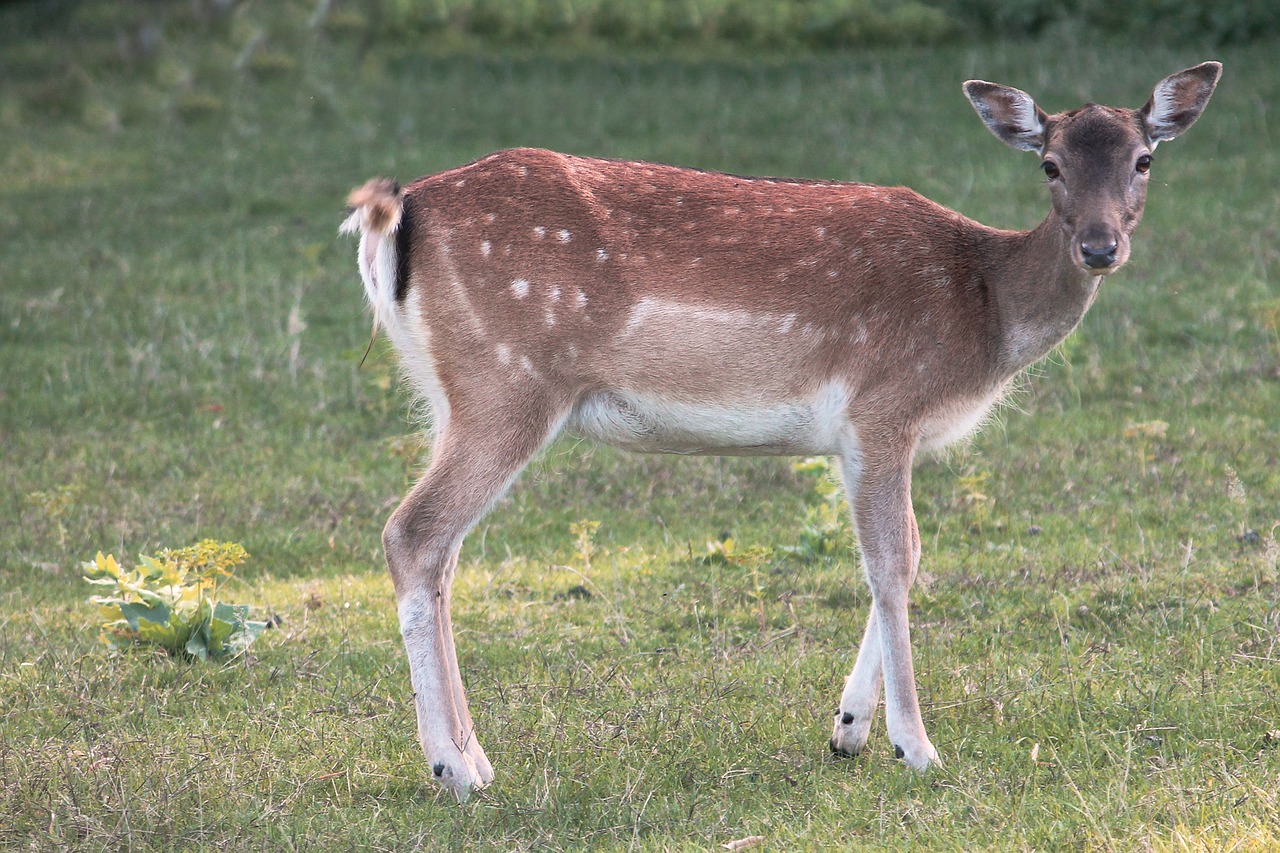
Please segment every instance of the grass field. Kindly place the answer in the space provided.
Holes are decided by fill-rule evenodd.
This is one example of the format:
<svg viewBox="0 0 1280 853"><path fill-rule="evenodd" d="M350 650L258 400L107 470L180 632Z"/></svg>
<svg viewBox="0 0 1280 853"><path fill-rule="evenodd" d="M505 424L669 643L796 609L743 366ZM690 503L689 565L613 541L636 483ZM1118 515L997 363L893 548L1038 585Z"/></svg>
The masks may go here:
<svg viewBox="0 0 1280 853"><path fill-rule="evenodd" d="M22 849L703 850L761 834L764 850L943 849L1269 850L1280 846L1280 291L1275 44L1218 52L1093 44L993 45L760 61L443 57L301 39L288 60L240 73L225 50L169 51L147 72L37 78L38 41L13 56L0 114L0 846ZM385 348L357 368L369 331L350 241L336 237L345 191L374 173L409 179L515 144L755 173L903 183L994 226L1030 227L1048 207L1033 158L1008 151L985 131L960 93L960 81L977 76L1025 88L1051 109L1096 100L1137 107L1159 77L1208 57L1224 60L1227 74L1200 124L1160 150L1134 255L1060 353L1036 369L1001 419L967 447L918 467L914 494L926 553L912 611L924 718L947 766L922 777L899 767L878 723L869 753L852 762L827 755L828 726L869 605L851 544L835 557L793 557L817 482L782 460L651 459L565 441L547 452L467 543L455 595L459 650L478 724L499 779L463 808L428 785L378 532L421 462ZM141 653L111 657L100 643L79 565L101 549L126 559L204 537L241 542L253 556L226 595L282 622L228 666L197 665ZM734 539L732 560L699 560L724 531ZM601 523L589 542L570 529L583 518Z"/></svg>

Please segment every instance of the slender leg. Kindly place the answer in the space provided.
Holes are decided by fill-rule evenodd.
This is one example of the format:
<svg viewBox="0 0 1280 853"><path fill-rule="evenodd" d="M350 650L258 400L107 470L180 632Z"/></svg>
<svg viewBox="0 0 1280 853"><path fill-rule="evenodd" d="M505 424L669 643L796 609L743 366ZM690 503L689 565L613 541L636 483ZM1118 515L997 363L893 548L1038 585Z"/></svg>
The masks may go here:
<svg viewBox="0 0 1280 853"><path fill-rule="evenodd" d="M853 670L846 680L835 719L830 744L831 750L837 754L851 756L859 754L865 748L873 719L879 704L882 680L882 648L875 606L870 609L863 638ZM862 458L858 450L854 448L840 456L842 480L847 501L851 509L856 506L859 487L863 472Z"/></svg>
<svg viewBox="0 0 1280 853"><path fill-rule="evenodd" d="M941 762L923 726L915 684L908 618L908 592L919 568L920 542L910 498L910 467L912 454L909 449L901 452L881 452L871 459L846 462L844 469L847 489L854 512L863 560L873 597L872 608L855 667L846 683L830 746L838 753L855 754L864 748L883 682L888 732L897 756L918 771Z"/></svg>
<svg viewBox="0 0 1280 853"><path fill-rule="evenodd" d="M518 421L491 407L486 418L465 420L455 417L435 440L431 466L389 520L383 535L384 548L397 595L400 624L409 662L416 703L420 741L434 778L462 800L492 777L492 770L477 742L458 671L449 610L453 573L463 537L503 493L535 453L558 430L559 420L551 416L535 417L526 401Z"/></svg>
<svg viewBox="0 0 1280 853"><path fill-rule="evenodd" d="M452 582L456 574L458 551L455 551L450 562L449 580L441 609L441 617L444 627L442 632L445 642L446 661L451 667L451 680L456 707L462 730L462 750L474 763L479 777L481 786L486 785L494 778L493 768L480 744L475 732L475 726L470 714L458 664L451 622Z"/></svg>
<svg viewBox="0 0 1280 853"><path fill-rule="evenodd" d="M852 673L846 679L830 743L831 750L838 754L851 756L860 754L867 742L873 718L879 703L882 679L882 646L876 612L873 605L869 614L864 635Z"/></svg>

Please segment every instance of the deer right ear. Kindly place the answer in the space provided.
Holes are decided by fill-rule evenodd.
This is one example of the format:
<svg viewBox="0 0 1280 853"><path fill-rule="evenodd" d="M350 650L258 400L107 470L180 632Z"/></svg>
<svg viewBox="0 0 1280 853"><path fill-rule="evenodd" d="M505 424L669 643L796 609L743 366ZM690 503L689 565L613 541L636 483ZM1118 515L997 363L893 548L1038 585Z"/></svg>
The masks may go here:
<svg viewBox="0 0 1280 853"><path fill-rule="evenodd" d="M964 91L982 121L994 135L1015 149L1043 153L1045 144L1047 116L1027 93L1014 88L977 80L970 80L963 84Z"/></svg>

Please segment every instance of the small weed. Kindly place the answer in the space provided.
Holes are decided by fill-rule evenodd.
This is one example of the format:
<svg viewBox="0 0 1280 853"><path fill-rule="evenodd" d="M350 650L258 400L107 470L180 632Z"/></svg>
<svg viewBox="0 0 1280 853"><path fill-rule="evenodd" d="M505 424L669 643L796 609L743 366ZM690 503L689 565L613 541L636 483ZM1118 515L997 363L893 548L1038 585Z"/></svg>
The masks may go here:
<svg viewBox="0 0 1280 853"><path fill-rule="evenodd" d="M807 561L845 554L853 538L849 518L842 493L828 459L824 457L813 457L794 463L791 469L798 473L815 475L814 485L808 496L809 503L804 520L800 523L796 544L780 546L777 551Z"/></svg>
<svg viewBox="0 0 1280 853"><path fill-rule="evenodd" d="M600 522L595 520L583 519L570 524L570 531L576 538L575 554L585 570L590 570L593 558L600 552L600 548L594 540L600 526Z"/></svg>
<svg viewBox="0 0 1280 853"><path fill-rule="evenodd" d="M993 499L983 491L990 476L989 472L971 470L957 479L956 484L957 496L956 507L968 516L970 529L980 530L990 519Z"/></svg>
<svg viewBox="0 0 1280 853"><path fill-rule="evenodd" d="M27 494L24 499L24 504L41 517L41 521L45 524L51 525L56 532L60 546L65 546L67 533L63 518L76 504L85 491L84 483L71 483L57 486L49 490L35 491Z"/></svg>

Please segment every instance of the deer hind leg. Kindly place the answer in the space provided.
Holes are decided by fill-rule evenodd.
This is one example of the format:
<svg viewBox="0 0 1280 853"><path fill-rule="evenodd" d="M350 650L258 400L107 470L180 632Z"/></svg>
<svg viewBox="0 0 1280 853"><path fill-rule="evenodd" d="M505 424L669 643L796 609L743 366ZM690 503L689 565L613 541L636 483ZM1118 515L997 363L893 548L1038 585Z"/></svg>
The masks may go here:
<svg viewBox="0 0 1280 853"><path fill-rule="evenodd" d="M451 621L452 589L453 580L456 575L459 549L455 550L450 560L446 581L443 585L444 593L440 601L439 616L442 626L441 634L444 644L445 662L448 667L454 707L459 719L462 751L473 762L479 781L479 788L493 781L494 775L492 765L480 744L475 732L475 726L470 713L458 663Z"/></svg>
<svg viewBox="0 0 1280 853"><path fill-rule="evenodd" d="M384 549L397 596L401 631L408 658L417 714L420 741L434 779L462 799L492 779L492 769L476 739L457 664L449 610L452 582L462 538L509 486L531 458L555 433L560 420L531 414L529 407L520 408L520 418L508 418L490 405L487 418L464 419L455 414L446 429L435 438L431 466L389 520L383 534Z"/></svg>

